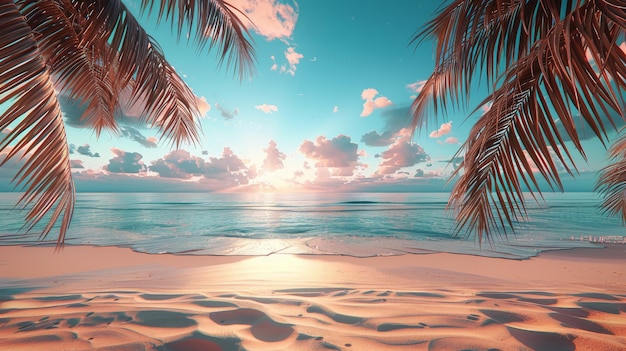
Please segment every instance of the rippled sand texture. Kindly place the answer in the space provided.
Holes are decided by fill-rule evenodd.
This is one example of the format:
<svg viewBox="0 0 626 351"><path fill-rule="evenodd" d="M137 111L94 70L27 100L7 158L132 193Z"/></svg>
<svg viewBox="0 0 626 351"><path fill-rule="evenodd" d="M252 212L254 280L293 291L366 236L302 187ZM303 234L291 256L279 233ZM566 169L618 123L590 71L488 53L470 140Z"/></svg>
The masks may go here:
<svg viewBox="0 0 626 351"><path fill-rule="evenodd" d="M246 259L205 258L206 262L184 262L187 258L178 256L162 258L109 248L99 250L107 255L137 257L123 268L109 267L63 275L4 279L0 293L0 349L15 350L249 350L620 350L626 349L626 295L622 251L610 258L594 259L583 253L581 257L557 255L525 261L514 261L442 254L365 259L326 257L271 257ZM545 267L547 273L555 264L563 269L578 269L577 278L542 277L542 272L509 271L509 281L494 273L470 275L433 267L452 260L460 267L478 263L500 265L505 269ZM586 271L599 277L618 279L603 284L587 283ZM23 251L21 256L42 255L41 248L14 248ZM1 270L9 268L19 269L19 263L4 261ZM81 248L70 248L61 254L76 255ZM14 271L3 276L15 276Z"/></svg>

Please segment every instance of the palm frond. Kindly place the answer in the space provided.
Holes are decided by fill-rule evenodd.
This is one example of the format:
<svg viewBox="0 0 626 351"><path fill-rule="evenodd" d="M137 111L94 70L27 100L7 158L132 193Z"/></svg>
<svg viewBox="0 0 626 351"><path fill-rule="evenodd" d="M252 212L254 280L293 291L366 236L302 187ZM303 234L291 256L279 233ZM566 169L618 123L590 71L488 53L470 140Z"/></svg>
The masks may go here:
<svg viewBox="0 0 626 351"><path fill-rule="evenodd" d="M103 73L111 79L110 86L115 88L118 94L123 89L131 87L131 105L140 102L146 107L142 116L147 122L157 125L165 137L172 140L177 147L183 142L197 142L199 138L196 120L199 115L195 96L167 61L158 45L144 30L120 0L113 0L104 2L88 2L76 1L76 14L88 13L89 21L83 29L83 38L89 41L96 58L103 63Z"/></svg>
<svg viewBox="0 0 626 351"><path fill-rule="evenodd" d="M75 197L74 184L71 177L69 153L61 111L49 73L30 28L14 2L9 0L1 0L0 5L0 21L3 25L3 29L0 33L0 95L0 104L7 104L8 108L0 117L0 130L11 128L8 134L0 143L0 153L6 152L6 156L0 164L1 166L14 157L24 158L24 164L14 179L17 185L21 185L25 191L18 204L24 206L33 204L26 215L26 226L29 231L52 210L47 223L41 233L41 237L45 237L60 219L58 245L62 244L71 220Z"/></svg>
<svg viewBox="0 0 626 351"><path fill-rule="evenodd" d="M556 22L580 5L580 1L554 1L536 0L514 1L491 0L483 1L454 0L452 3L442 8L432 21L427 23L422 30L415 35L411 42L419 43L428 39L436 41L434 74L427 80L437 87L435 95L421 94L414 100L411 108L413 127L420 129L427 123L425 117L430 107L435 117L439 108L445 111L450 99L458 106L469 101L473 79L482 72L486 73L487 83L494 91L497 81L508 67L530 52L532 45L538 40L546 36ZM427 83L424 90L430 85Z"/></svg>
<svg viewBox="0 0 626 351"><path fill-rule="evenodd" d="M190 33L195 31L195 40L201 50L208 45L210 50L217 46L220 54L220 64L226 62L227 67L233 66L239 75L240 79L251 75L253 71L255 53L249 33L242 19L246 17L244 13L232 6L229 2L222 0L202 0L194 1L172 0L160 0L157 17L160 21L164 18L171 22L173 28L176 23L178 38L186 32ZM150 12L155 8L154 0L142 0L141 7Z"/></svg>
<svg viewBox="0 0 626 351"><path fill-rule="evenodd" d="M81 119L84 125L94 128L97 137L103 129L116 130L115 112L119 105L118 101L121 88L115 84L116 65L108 62L97 56L88 41L82 38L80 23L83 15L77 12L69 1L64 1L60 4L53 1L23 0L17 2L21 12L26 17L27 22L34 32L39 33L38 44L41 52L46 59L57 89L71 100L78 101L79 105L87 105ZM112 55L107 52L106 57ZM108 49L104 47L100 51Z"/></svg>
<svg viewBox="0 0 626 351"><path fill-rule="evenodd" d="M620 216L622 223L626 224L626 134L623 134L612 146L608 152L613 162L601 170L595 190L599 191L604 197L602 207L605 212L612 216Z"/></svg>
<svg viewBox="0 0 626 351"><path fill-rule="evenodd" d="M441 36L438 53L442 58L424 89L428 93L413 102L414 125L419 126L430 103L445 108L447 95L458 97L460 91L467 91L476 71L471 66L478 62L489 62L494 76L505 62L507 66L498 81L493 81L492 93L480 105L490 104L491 108L476 123L462 149L465 153L463 165L454 173L459 176L451 194L449 206L457 212L458 230L465 228L468 233L475 233L480 242L492 232L514 226L514 222L525 215L524 191L541 194L535 171L554 188L562 189L557 159L570 174L575 167L572 156L564 143L566 135L578 152L585 156L576 121L577 114L599 139L607 141L607 127L602 117L611 116L614 111L624 119L622 95L626 82L626 58L618 43L625 33L624 22L614 22L610 18L624 18L626 9L600 1L581 3L568 2L557 6L547 5L560 2L539 2L546 19L526 22L509 17L499 17L496 27L504 31L501 39L487 39L491 21L487 21L483 32L473 19L491 18L486 13L468 14L470 10L490 11L490 16L496 13L492 1L455 1L449 12L468 19L457 21L448 28L446 23L432 23L431 27ZM550 29L542 29L525 39L520 36L529 31L528 25L535 23L549 23ZM512 47L527 40L534 42L530 48L517 50ZM517 2L519 8L528 7L533 1ZM450 20L453 15L444 15L435 20ZM565 135L557 128L557 119L563 127ZM537 17L538 9L529 12ZM502 7L506 13L513 7ZM570 9L570 13L563 13L564 8ZM504 51L504 61L499 57ZM521 26L524 30L514 30ZM588 54L594 59L591 63Z"/></svg>
<svg viewBox="0 0 626 351"><path fill-rule="evenodd" d="M195 142L199 140L198 127L195 117L199 115L195 95L176 73L174 69L165 59L157 46L151 46L143 66L138 70L136 79L133 86L133 93L145 103L147 113L146 118L148 122L157 126L164 137L172 141L176 149L184 141Z"/></svg>

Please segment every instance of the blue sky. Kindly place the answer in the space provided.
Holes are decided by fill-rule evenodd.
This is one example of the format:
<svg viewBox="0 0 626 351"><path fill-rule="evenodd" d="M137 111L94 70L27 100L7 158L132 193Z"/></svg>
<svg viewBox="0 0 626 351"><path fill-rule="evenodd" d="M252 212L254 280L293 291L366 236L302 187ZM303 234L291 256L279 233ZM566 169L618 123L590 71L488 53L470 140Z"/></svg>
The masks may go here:
<svg viewBox="0 0 626 351"><path fill-rule="evenodd" d="M248 14L257 27L250 27L257 52L256 73L250 80L239 81L226 67L219 67L213 53L197 52L192 42L177 41L167 22L156 27L154 19L139 16L138 1L126 1L127 6L140 18L145 28L161 45L167 58L197 95L203 112L201 122L202 136L200 145L185 145L179 150L173 150L167 140L161 140L156 130L136 123L137 109L128 108L123 112L130 117L121 122L119 133L104 132L100 137L75 123L80 114L70 108L65 109L68 139L71 146L74 176L79 191L436 191L450 189L445 185L454 167L453 157L465 139L475 117L467 118L467 111L448 111L414 137L409 135L407 109L434 67L432 42L417 46L409 44L413 34L434 14L439 2L400 0L382 6L379 1L359 0L280 1L276 0L234 0L233 4ZM566 178L568 189L590 190L597 170L605 164L605 151L599 142L590 139L587 143L588 162L577 162L581 175L575 182ZM468 112L484 97L484 91L476 90Z"/></svg>

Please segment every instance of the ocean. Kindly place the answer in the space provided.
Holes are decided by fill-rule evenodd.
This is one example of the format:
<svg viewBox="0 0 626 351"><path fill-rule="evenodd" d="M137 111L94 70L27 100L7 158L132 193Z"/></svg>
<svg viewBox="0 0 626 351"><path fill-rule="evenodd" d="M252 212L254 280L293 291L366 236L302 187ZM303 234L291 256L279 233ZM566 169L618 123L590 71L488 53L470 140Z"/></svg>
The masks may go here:
<svg viewBox="0 0 626 351"><path fill-rule="evenodd" d="M479 244L474 237L455 236L453 214L445 209L448 193L139 193L78 193L73 220L65 244L127 247L139 252L208 255L265 255L277 253L318 254L336 254L358 256L395 255L409 253L447 252L518 259L536 256L540 251L594 246L589 241L600 237L623 241L626 230L619 220L602 215L599 196L593 193L546 193L544 202L538 204L528 200L528 219L517 224L515 233L493 236L493 242ZM14 207L19 193L0 193L0 245L48 245L56 242L54 231L44 240L39 239L39 232L22 233L25 211Z"/></svg>

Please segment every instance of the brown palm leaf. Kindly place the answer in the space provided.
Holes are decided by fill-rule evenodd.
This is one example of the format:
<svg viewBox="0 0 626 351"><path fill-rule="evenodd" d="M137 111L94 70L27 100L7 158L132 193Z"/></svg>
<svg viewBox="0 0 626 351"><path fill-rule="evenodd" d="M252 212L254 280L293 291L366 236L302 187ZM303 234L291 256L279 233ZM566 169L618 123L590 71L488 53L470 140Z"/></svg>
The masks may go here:
<svg viewBox="0 0 626 351"><path fill-rule="evenodd" d="M0 23L4 24L0 32L0 104L8 105L8 110L0 116L0 130L8 131L8 135L0 142L1 166L14 157L24 159L23 164L14 181L26 191L18 204L30 208L25 225L29 231L44 218L49 218L40 235L44 238L61 218L57 245L62 244L71 220L75 195L70 169L69 152L57 94L63 94L86 108L81 122L95 129L98 135L102 129L116 129L121 95L130 91L131 104L140 101L144 107L144 121L158 127L162 135L177 147L184 141L198 141L198 113L196 97L167 61L157 44L143 29L120 0L95 1L81 0L0 0ZM177 22L174 12L179 14L178 33L182 31L182 21L197 29L197 41L201 46L218 47L220 61L235 66L242 78L253 70L254 52L248 33L239 16L244 16L222 0L202 0L198 1L164 1L158 17ZM142 7L152 7L152 2L144 1Z"/></svg>
<svg viewBox="0 0 626 351"><path fill-rule="evenodd" d="M621 216L622 223L626 224L626 134L623 134L612 146L609 151L610 156L614 162L602 169L596 188L600 193L604 195L603 207L604 211L613 216Z"/></svg>
<svg viewBox="0 0 626 351"><path fill-rule="evenodd" d="M69 151L61 112L49 72L39 50L31 29L13 1L1 0L0 5L0 22L3 26L0 36L0 104L10 102L10 108L0 116L0 130L12 128L4 139L0 142L0 151L8 151L0 166L13 157L24 158L24 165L13 180L26 191L18 203L23 206L33 204L26 217L26 226L30 229L43 219L46 214L50 213L50 218L42 233L42 237L46 236L58 219L62 218L58 243L62 242L71 220L75 197L74 186L70 171ZM15 145L9 146L13 141L18 141Z"/></svg>
<svg viewBox="0 0 626 351"><path fill-rule="evenodd" d="M201 50L208 45L210 50L217 45L220 53L220 63L226 62L227 67L233 64L241 79L252 74L255 53L251 42L247 40L249 33L242 19L247 16L224 0L206 0L194 1L172 0L164 0L159 2L159 7L157 17L160 20L164 18L172 22L172 27L176 22L178 37L184 32L184 26L187 25L186 32L195 32L195 41L199 45L197 49ZM142 0L142 8L151 12L154 8L154 0Z"/></svg>
<svg viewBox="0 0 626 351"><path fill-rule="evenodd" d="M93 43L86 44L81 32L81 26L75 22L85 22L76 19L82 17L70 3L61 4L51 1L25 0L17 3L33 31L39 34L39 47L48 64L55 82L55 87L63 94L67 94L68 98L86 106L85 111L81 119L84 125L94 128L97 136L103 129L116 130L118 125L114 114L119 107L118 97L121 89L114 80L117 75L115 71L116 66L96 54ZM106 46L98 51L110 49ZM112 55L107 51L106 57Z"/></svg>
<svg viewBox="0 0 626 351"><path fill-rule="evenodd" d="M624 119L623 91L626 84L626 57L618 45L625 35L624 21L626 8L605 1L458 1L443 9L420 36L432 36L438 43L436 70L412 106L414 126L421 125L428 109L446 108L446 100L451 97L460 101L468 100L471 81L482 70L486 70L492 93L480 105L491 104L491 109L478 119L460 152L464 154L464 163L455 173L459 177L452 191L449 204L457 213L458 228L475 234L480 242L494 232L511 226L525 214L524 190L541 194L535 172L548 181L553 188L562 189L557 159L570 174L575 165L556 121L560 120L565 133L577 150L584 156L575 118L578 114L598 138L607 141L607 129L603 117L616 113ZM459 97L460 91L467 92L464 100Z"/></svg>

